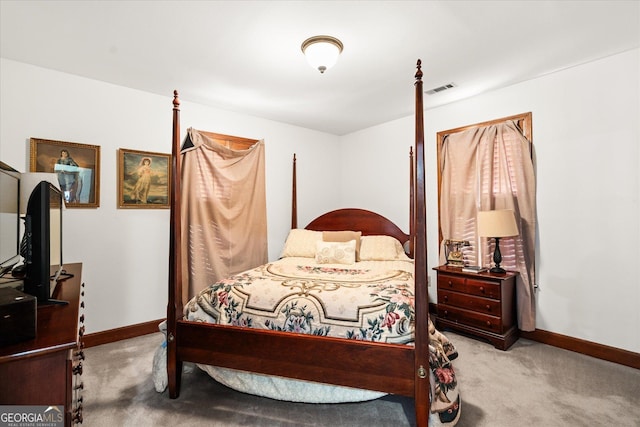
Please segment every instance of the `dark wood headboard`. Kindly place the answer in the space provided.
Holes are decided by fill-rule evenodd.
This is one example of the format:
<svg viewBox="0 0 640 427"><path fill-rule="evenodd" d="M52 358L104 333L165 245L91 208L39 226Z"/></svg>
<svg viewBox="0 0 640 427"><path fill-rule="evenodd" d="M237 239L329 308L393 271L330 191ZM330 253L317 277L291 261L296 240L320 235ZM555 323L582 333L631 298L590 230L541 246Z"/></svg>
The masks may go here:
<svg viewBox="0 0 640 427"><path fill-rule="evenodd" d="M309 223L305 228L310 230L321 231L361 231L363 235L386 235L394 237L404 245L409 240L410 236L402 231L397 225L385 217L374 212L362 209L349 208L331 211L320 216Z"/></svg>

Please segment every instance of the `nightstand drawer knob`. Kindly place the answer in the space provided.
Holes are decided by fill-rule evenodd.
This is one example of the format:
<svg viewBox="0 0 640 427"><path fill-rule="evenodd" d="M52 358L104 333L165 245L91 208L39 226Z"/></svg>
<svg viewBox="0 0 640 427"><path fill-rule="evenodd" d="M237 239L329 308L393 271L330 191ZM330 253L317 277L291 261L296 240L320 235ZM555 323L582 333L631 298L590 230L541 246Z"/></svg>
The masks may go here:
<svg viewBox="0 0 640 427"><path fill-rule="evenodd" d="M487 327L491 327L492 326L490 321L488 321L486 322L487 326Z"/></svg>
<svg viewBox="0 0 640 427"><path fill-rule="evenodd" d="M449 287L452 287L453 285L453 283L450 279L448 282Z"/></svg>
<svg viewBox="0 0 640 427"><path fill-rule="evenodd" d="M485 293L485 288L482 286L479 288L480 292Z"/></svg>
<svg viewBox="0 0 640 427"><path fill-rule="evenodd" d="M491 311L491 306L490 305L486 305L486 307L487 311Z"/></svg>
<svg viewBox="0 0 640 427"><path fill-rule="evenodd" d="M447 302L448 302L448 296L445 295L444 297L444 301Z"/></svg>

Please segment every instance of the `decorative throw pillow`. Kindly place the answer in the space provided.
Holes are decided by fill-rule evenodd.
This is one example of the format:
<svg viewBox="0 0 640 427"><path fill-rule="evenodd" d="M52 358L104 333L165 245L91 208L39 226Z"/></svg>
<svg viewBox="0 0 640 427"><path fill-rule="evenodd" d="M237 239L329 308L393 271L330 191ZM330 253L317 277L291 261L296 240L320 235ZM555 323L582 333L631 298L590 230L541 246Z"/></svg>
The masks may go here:
<svg viewBox="0 0 640 427"><path fill-rule="evenodd" d="M390 236L380 235L373 236L364 236L361 238L360 261L374 261L389 260L406 259L408 258L405 253L401 243L396 239Z"/></svg>
<svg viewBox="0 0 640 427"><path fill-rule="evenodd" d="M354 240L356 245L355 252L356 250L356 261L360 260L359 254L361 245L360 241L362 233L353 231L322 231L322 240L326 242L346 242Z"/></svg>
<svg viewBox="0 0 640 427"><path fill-rule="evenodd" d="M314 258L316 253L316 242L321 241L323 232L303 229L292 229L289 233L282 253L281 258L288 257L299 257Z"/></svg>
<svg viewBox="0 0 640 427"><path fill-rule="evenodd" d="M356 244L355 239L347 242L331 242L319 241L317 242L315 259L318 264L354 264L356 260L355 253Z"/></svg>

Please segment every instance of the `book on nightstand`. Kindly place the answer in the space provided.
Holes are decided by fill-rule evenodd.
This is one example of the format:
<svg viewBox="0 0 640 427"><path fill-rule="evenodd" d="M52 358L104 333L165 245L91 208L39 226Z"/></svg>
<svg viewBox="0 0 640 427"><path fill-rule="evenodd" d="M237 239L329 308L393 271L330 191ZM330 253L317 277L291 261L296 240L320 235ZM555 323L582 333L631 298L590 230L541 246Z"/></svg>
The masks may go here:
<svg viewBox="0 0 640 427"><path fill-rule="evenodd" d="M487 268L479 266L466 266L462 268L462 272L477 273L487 271Z"/></svg>

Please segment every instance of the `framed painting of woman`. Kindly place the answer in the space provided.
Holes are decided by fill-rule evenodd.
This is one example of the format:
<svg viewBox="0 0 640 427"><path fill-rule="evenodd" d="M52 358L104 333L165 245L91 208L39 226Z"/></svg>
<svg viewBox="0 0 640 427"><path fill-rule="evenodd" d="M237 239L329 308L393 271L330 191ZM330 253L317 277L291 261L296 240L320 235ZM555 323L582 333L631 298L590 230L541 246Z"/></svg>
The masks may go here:
<svg viewBox="0 0 640 427"><path fill-rule="evenodd" d="M59 185L64 197L66 208L96 208L100 206L100 146L77 143L35 138L30 138L30 172L43 172L56 173Z"/></svg>
<svg viewBox="0 0 640 427"><path fill-rule="evenodd" d="M169 208L169 186L171 181L170 160L169 154L142 151L120 148L118 152L118 208L150 209Z"/></svg>

